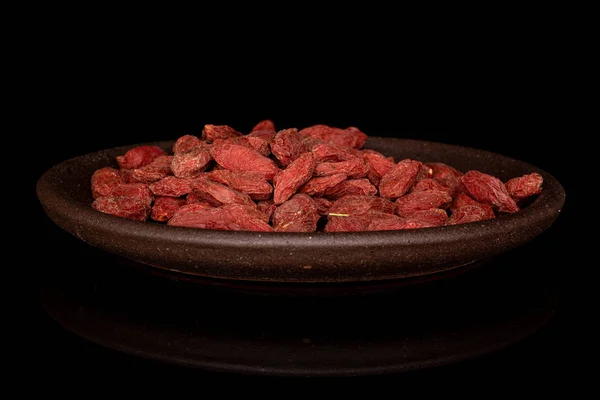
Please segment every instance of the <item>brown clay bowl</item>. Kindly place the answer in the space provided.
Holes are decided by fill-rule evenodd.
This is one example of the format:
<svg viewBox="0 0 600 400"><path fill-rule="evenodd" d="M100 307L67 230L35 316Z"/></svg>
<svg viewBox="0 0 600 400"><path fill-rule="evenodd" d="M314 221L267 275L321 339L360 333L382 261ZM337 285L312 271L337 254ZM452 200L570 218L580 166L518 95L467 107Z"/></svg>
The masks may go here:
<svg viewBox="0 0 600 400"><path fill-rule="evenodd" d="M51 168L42 175L37 184L37 195L46 213L58 226L91 245L140 263L190 276L241 281L303 283L357 282L399 280L443 273L497 255L525 244L549 228L558 216L565 201L565 191L559 182L548 173L530 164L491 152L459 146L433 142L390 138L370 137L365 147L377 150L396 159L410 158L427 162L444 162L463 171L474 169L497 176L503 180L533 172L540 173L544 179L544 191L529 204L517 213L486 221L460 225L397 231L342 233L267 233L207 230L167 226L159 223L133 221L97 212L91 208L90 177L96 169L107 166L116 166L115 157L140 144L104 150L67 160ZM171 149L173 140L155 143L167 150Z"/></svg>

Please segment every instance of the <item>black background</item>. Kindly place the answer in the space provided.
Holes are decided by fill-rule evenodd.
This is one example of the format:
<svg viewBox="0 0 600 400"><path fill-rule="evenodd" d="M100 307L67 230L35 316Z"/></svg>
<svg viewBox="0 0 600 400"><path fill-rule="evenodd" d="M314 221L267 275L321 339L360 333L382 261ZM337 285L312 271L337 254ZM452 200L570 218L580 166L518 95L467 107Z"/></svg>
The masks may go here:
<svg viewBox="0 0 600 400"><path fill-rule="evenodd" d="M318 62L300 56L271 60L264 53L252 58L229 59L206 56L199 62L181 58L161 58L160 68L152 58L130 65L117 56L107 61L84 52L62 67L41 77L39 94L34 98L38 112L30 117L33 133L35 160L27 169L35 237L43 250L34 254L34 268L58 268L68 249L54 247L57 228L47 219L35 197L35 182L47 168L68 158L106 148L148 141L174 139L186 133L199 134L204 124L227 124L241 131L249 131L260 119L271 118L278 128L303 127L319 123L340 127L355 126L371 136L390 136L438 141L485 149L529 162L554 175L565 187L567 194L565 209L550 232L544 234L545 246L538 246L540 251L562 246L567 239L575 195L574 182L567 157L577 139L562 128L564 115L560 105L562 101L552 87L545 84L546 72L526 66L510 70L469 67L467 74L449 75L442 62L413 66L408 72L396 61L384 60L356 65L342 55L334 60L318 56ZM218 381L252 383L265 380L186 370L136 359L91 345L63 330L45 315L35 300L38 283L35 270L30 275L33 279L31 319L34 323L35 345L30 347L32 371L37 377L75 376L98 382L97 373L106 381L124 376L173 381L180 379L205 383ZM560 311L548 330L512 350L458 366L446 367L430 374L426 372L387 377L387 382L402 382L446 376L464 380L464 375L474 375L481 379L503 376L506 385L527 378L531 371L538 371L547 379L559 379L570 371L575 352L571 350L573 327L579 326L572 312L576 307L569 281L566 277ZM577 260L555 251L551 260L541 257L541 261L574 265Z"/></svg>

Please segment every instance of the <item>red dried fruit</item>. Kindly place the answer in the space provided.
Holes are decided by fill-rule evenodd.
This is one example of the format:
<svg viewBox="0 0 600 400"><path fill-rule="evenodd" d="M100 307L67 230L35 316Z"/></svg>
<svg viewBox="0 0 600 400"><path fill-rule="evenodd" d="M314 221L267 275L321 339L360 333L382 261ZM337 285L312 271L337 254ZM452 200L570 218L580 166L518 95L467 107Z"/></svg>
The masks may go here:
<svg viewBox="0 0 600 400"><path fill-rule="evenodd" d="M175 212L185 204L185 199L172 197L156 197L151 211L150 218L155 221L164 222L168 221L175 213Z"/></svg>
<svg viewBox="0 0 600 400"><path fill-rule="evenodd" d="M391 214L381 213L375 213L371 212L362 216L370 218L365 230L371 231L398 230L421 228L425 227L425 224L417 220L408 220Z"/></svg>
<svg viewBox="0 0 600 400"><path fill-rule="evenodd" d="M362 147L368 138L366 134L365 134L355 127L350 127L343 129L320 124L304 128L300 132L301 134L318 139L326 143L331 143L343 147L349 147L359 149Z"/></svg>
<svg viewBox="0 0 600 400"><path fill-rule="evenodd" d="M433 175L433 169L429 166L426 164L422 164L420 169L417 175L416 181L417 183L421 181L422 180L428 179L432 179Z"/></svg>
<svg viewBox="0 0 600 400"><path fill-rule="evenodd" d="M202 140L196 136L192 135L184 135L179 137L175 143L173 147L173 153L175 154L185 152L190 150L194 147L199 146L205 144Z"/></svg>
<svg viewBox="0 0 600 400"><path fill-rule="evenodd" d="M252 128L251 132L266 130L275 131L275 125L273 121L269 119L266 119L259 122Z"/></svg>
<svg viewBox="0 0 600 400"><path fill-rule="evenodd" d="M380 196L389 199L395 199L407 193L414 184L418 173L422 164L421 162L409 159L404 159L392 167L381 179L379 186L379 190Z"/></svg>
<svg viewBox="0 0 600 400"><path fill-rule="evenodd" d="M452 213L457 209L463 206L469 205L473 205L481 207L486 213L487 219L495 218L495 214L491 206L487 204L480 203L474 200L467 195L463 193L459 193L454 199L453 203L452 203L449 208Z"/></svg>
<svg viewBox="0 0 600 400"><path fill-rule="evenodd" d="M237 204L228 204L220 207L226 210L234 217L239 219L246 218L263 221L264 223L268 223L270 218L268 214L258 209L255 204L251 205ZM245 225L242 221L237 223L243 226Z"/></svg>
<svg viewBox="0 0 600 400"><path fill-rule="evenodd" d="M147 184L141 183L135 183L131 184L122 184L115 187L110 191L109 197L123 197L132 198L136 199L149 206L153 203L154 197L149 188Z"/></svg>
<svg viewBox="0 0 600 400"><path fill-rule="evenodd" d="M454 210L451 215L447 220L446 225L452 225L468 223L486 220L489 218L486 212L482 207L475 205L465 205Z"/></svg>
<svg viewBox="0 0 600 400"><path fill-rule="evenodd" d="M344 148L328 143L320 143L313 146L311 150L314 155L317 162L331 162L344 161L352 159L358 157L352 149L348 148ZM363 156L360 154L359 158Z"/></svg>
<svg viewBox="0 0 600 400"><path fill-rule="evenodd" d="M214 147L225 143L229 143L244 146L257 151L264 156L268 156L271 152L269 145L267 141L259 137L240 136L227 139L215 139L213 143Z"/></svg>
<svg viewBox="0 0 600 400"><path fill-rule="evenodd" d="M332 162L323 162L316 165L314 172L315 176L327 176L341 173L346 174L348 178L357 179L366 177L368 172L369 168L362 158L355 157L346 161Z"/></svg>
<svg viewBox="0 0 600 400"><path fill-rule="evenodd" d="M347 179L347 174L335 174L328 176L320 177L316 177L312 178L303 185L299 190L300 193L304 193L311 196L322 196L326 190L335 186Z"/></svg>
<svg viewBox="0 0 600 400"><path fill-rule="evenodd" d="M260 138L264 140L268 143L270 144L274 138L276 134L276 130L259 130L251 132L247 135L244 136L247 137L255 137Z"/></svg>
<svg viewBox="0 0 600 400"><path fill-rule="evenodd" d="M325 198L321 197L312 197L315 202L317 206L317 213L324 216L328 214L330 209L333 204L333 202Z"/></svg>
<svg viewBox="0 0 600 400"><path fill-rule="evenodd" d="M271 185L263 176L249 172L239 172L222 169L224 170L214 170L203 175L210 180L226 185L236 190L249 195L254 200L266 200L272 197L273 189Z"/></svg>
<svg viewBox="0 0 600 400"><path fill-rule="evenodd" d="M272 217L274 212L277 207L274 203L272 199L268 199L270 200L265 200L257 202L257 209L267 215L269 223L272 219Z"/></svg>
<svg viewBox="0 0 600 400"><path fill-rule="evenodd" d="M375 185L379 185L381 179L384 175L388 173L391 168L395 165L393 161L390 160L380 153L372 150L363 150L363 159L368 167L368 177L371 182Z"/></svg>
<svg viewBox="0 0 600 400"><path fill-rule="evenodd" d="M168 154L158 146L150 145L145 145L133 148L128 151L122 156L117 156L116 159L121 169L134 169L142 167L151 163L155 158Z"/></svg>
<svg viewBox="0 0 600 400"><path fill-rule="evenodd" d="M311 197L305 194L297 194L277 207L273 215L273 230L280 232L312 232L316 231L317 223L319 219L319 215L317 211L317 205Z"/></svg>
<svg viewBox="0 0 600 400"><path fill-rule="evenodd" d="M194 212L207 209L214 208L216 208L206 202L198 202L188 203L186 199L186 204L181 206L175 213L173 216L186 213Z"/></svg>
<svg viewBox="0 0 600 400"><path fill-rule="evenodd" d="M119 217L141 221L145 221L148 217L151 211L151 205L137 197L115 196L103 196L94 200L92 207L94 210Z"/></svg>
<svg viewBox="0 0 600 400"><path fill-rule="evenodd" d="M538 194L542 192L543 177L539 174L534 172L530 174L526 174L520 177L513 178L506 182L505 186L509 194L516 202Z"/></svg>
<svg viewBox="0 0 600 400"><path fill-rule="evenodd" d="M309 144L306 140L306 137L300 134L296 128L291 128L289 129L279 130L270 145L271 151L281 165L285 167L287 166L302 154L310 150Z"/></svg>
<svg viewBox="0 0 600 400"><path fill-rule="evenodd" d="M202 131L201 139L208 142L212 142L216 139L226 139L232 137L241 136L241 133L237 131L231 127L226 125L218 125L206 124Z"/></svg>
<svg viewBox="0 0 600 400"><path fill-rule="evenodd" d="M183 152L176 153L172 161L171 168L174 175L179 178L196 178L209 167L211 159L212 159L210 149L207 145L201 144Z"/></svg>
<svg viewBox="0 0 600 400"><path fill-rule="evenodd" d="M453 194L459 193L461 185L460 180L463 174L458 170L446 164L442 163L426 163L425 166L430 168L433 172L428 176L439 182L443 185L451 189Z"/></svg>
<svg viewBox="0 0 600 400"><path fill-rule="evenodd" d="M250 196L246 194L233 189L227 186L210 180L204 177L200 177L192 181L191 186L192 191L200 200L208 203L215 207L227 204L238 204L255 205Z"/></svg>
<svg viewBox="0 0 600 400"><path fill-rule="evenodd" d="M421 180L417 180L417 181L410 191L411 193L415 192L432 190L445 191L450 195L454 192L449 188L442 184L438 181L434 179L430 178L426 178Z"/></svg>
<svg viewBox="0 0 600 400"><path fill-rule="evenodd" d="M120 178L121 176L122 183L126 184L137 183L133 178L133 174L134 170L132 169L120 169L119 172Z"/></svg>
<svg viewBox="0 0 600 400"><path fill-rule="evenodd" d="M149 187L153 194L157 196L180 197L185 195L191 192L191 186L192 179L188 178L180 178L172 176L168 176L156 182L152 183Z"/></svg>
<svg viewBox="0 0 600 400"><path fill-rule="evenodd" d="M224 168L232 171L243 172L251 172L259 174L269 181L273 181L274 176L281 170L275 165L274 161L262 155L256 151L243 146L227 143L211 147L211 153L216 162Z"/></svg>
<svg viewBox="0 0 600 400"><path fill-rule="evenodd" d="M396 214L402 217L409 217L418 211L426 210L434 208L439 208L444 209L448 207L452 201L452 198L446 191L432 190L426 191L412 192L401 197L396 200Z"/></svg>
<svg viewBox="0 0 600 400"><path fill-rule="evenodd" d="M313 153L307 152L301 155L286 168L276 175L273 181L274 186L273 199L274 203L278 205L283 203L296 193L296 191L312 177L315 166L315 159Z"/></svg>
<svg viewBox="0 0 600 400"><path fill-rule="evenodd" d="M519 208L508 192L502 181L495 177L475 170L470 170L461 177L461 182L467 193L475 200L479 202L497 207L499 211L513 213L517 212Z"/></svg>
<svg viewBox="0 0 600 400"><path fill-rule="evenodd" d="M329 211L329 215L333 214L352 215L359 215L367 213L371 211L384 212L382 213L394 214L396 205L394 203L386 199L380 197L366 196L343 196L334 202Z"/></svg>
<svg viewBox="0 0 600 400"><path fill-rule="evenodd" d="M377 188L369 182L369 180L365 178L361 179L355 179L345 180L333 187L329 188L324 191L324 196L330 199L334 200L347 195L368 196L375 196L377 193Z"/></svg>
<svg viewBox="0 0 600 400"><path fill-rule="evenodd" d="M92 195L94 199L100 197L109 195L113 188L123 183L123 181L119 170L111 167L105 167L99 169L94 172L91 178L91 183Z"/></svg>
<svg viewBox="0 0 600 400"><path fill-rule="evenodd" d="M412 214L407 220L417 222L421 224L425 227L432 227L441 226L445 225L448 219L448 215L446 211L442 209L436 208L426 210L418 211Z"/></svg>
<svg viewBox="0 0 600 400"><path fill-rule="evenodd" d="M160 156L156 158L149 164L140 168L134 169L132 176L133 180L144 183L150 183L155 182L159 180L172 174L171 166L174 156Z"/></svg>
<svg viewBox="0 0 600 400"><path fill-rule="evenodd" d="M334 215L329 217L324 229L324 232L356 232L368 230L367 229L369 222L369 218L364 215Z"/></svg>
<svg viewBox="0 0 600 400"><path fill-rule="evenodd" d="M261 220L250 217L245 214L237 214L237 211L233 211L224 207L204 209L193 212L177 213L168 221L168 225L173 226L197 228L202 229L225 230L250 231L256 231L269 232L273 230L268 224Z"/></svg>

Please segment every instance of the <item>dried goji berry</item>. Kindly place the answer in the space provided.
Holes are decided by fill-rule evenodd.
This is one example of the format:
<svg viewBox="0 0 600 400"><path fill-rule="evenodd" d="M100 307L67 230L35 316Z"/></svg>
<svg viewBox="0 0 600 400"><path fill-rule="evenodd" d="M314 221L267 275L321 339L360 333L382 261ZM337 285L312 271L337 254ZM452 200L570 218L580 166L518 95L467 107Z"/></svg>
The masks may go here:
<svg viewBox="0 0 600 400"><path fill-rule="evenodd" d="M343 173L349 177L347 178L357 179L366 177L368 172L369 168L362 158L355 157L345 161L333 162L322 162L316 164L314 172L315 176L325 176Z"/></svg>
<svg viewBox="0 0 600 400"><path fill-rule="evenodd" d="M136 197L112 196L103 196L94 200L92 207L94 210L120 217L140 221L145 221L148 217L151 211L151 205L150 205Z"/></svg>
<svg viewBox="0 0 600 400"><path fill-rule="evenodd" d="M268 143L270 144L274 138L276 134L276 130L255 130L257 131L253 131L247 135L244 136L247 137L255 137L260 138L264 140Z"/></svg>
<svg viewBox="0 0 600 400"><path fill-rule="evenodd" d="M201 139L210 142L214 141L216 139L226 139L232 137L241 136L241 133L229 126L225 125L218 125L206 124L203 129Z"/></svg>
<svg viewBox="0 0 600 400"><path fill-rule="evenodd" d="M448 215L446 211L442 209L436 208L432 208L432 209L417 211L410 215L410 217L406 220L417 222L421 224L425 227L430 227L441 226L445 225L448 219Z"/></svg>
<svg viewBox="0 0 600 400"><path fill-rule="evenodd" d="M174 156L160 156L156 158L149 164L139 168L134 169L132 176L133 180L144 183L151 183L173 174L171 167Z"/></svg>
<svg viewBox="0 0 600 400"><path fill-rule="evenodd" d="M280 232L312 232L316 231L317 223L319 219L319 215L317 211L317 205L311 197L305 194L297 194L277 207L273 215L273 230Z"/></svg>
<svg viewBox="0 0 600 400"><path fill-rule="evenodd" d="M285 169L278 173L273 180L274 189L273 196L274 203L278 205L281 204L290 198L304 184L312 177L315 166L315 159L313 153L307 152L301 155L295 160Z"/></svg>
<svg viewBox="0 0 600 400"><path fill-rule="evenodd" d="M111 191L109 195L111 197L123 197L132 198L136 199L149 206L153 203L154 197L150 190L148 185L143 183L134 183L132 184L123 184L115 186Z"/></svg>
<svg viewBox="0 0 600 400"><path fill-rule="evenodd" d="M331 162L344 161L358 157L352 150L354 149L349 148L345 148L329 143L320 143L313 146L311 150L314 155L317 162ZM362 157L362 154L359 155Z"/></svg>
<svg viewBox="0 0 600 400"><path fill-rule="evenodd" d="M175 154L188 151L194 147L204 144L204 142L196 136L192 135L184 135L179 137L173 146L173 153Z"/></svg>
<svg viewBox="0 0 600 400"><path fill-rule="evenodd" d="M306 137L300 134L296 128L291 128L289 129L280 130L275 136L272 142L270 143L271 151L283 167L287 166L302 154L310 150L309 144L306 140Z"/></svg>
<svg viewBox="0 0 600 400"><path fill-rule="evenodd" d="M204 177L200 177L192 181L191 188L193 192L201 201L205 201L216 207L227 204L237 203L238 204L255 205L251 198L246 194L233 189L227 186L210 180Z"/></svg>
<svg viewBox="0 0 600 400"><path fill-rule="evenodd" d="M245 214L239 216L236 211L233 212L225 206L216 208L202 209L194 212L176 213L167 223L172 226L189 227L202 229L225 230L252 231L257 231L268 232L273 230L270 225L259 219L253 218Z"/></svg>
<svg viewBox="0 0 600 400"><path fill-rule="evenodd" d="M181 206L175 213L174 216L180 214L188 213L206 209L215 208L210 204L206 202L201 201L189 203L188 203L186 199L186 204Z"/></svg>
<svg viewBox="0 0 600 400"><path fill-rule="evenodd" d="M475 170L470 170L461 177L461 182L468 194L475 200L479 202L497 207L499 211L513 213L517 212L519 208L508 192L502 181L495 177Z"/></svg>
<svg viewBox="0 0 600 400"><path fill-rule="evenodd" d="M364 214L373 211L382 212L390 214L394 214L396 205L394 203L384 198L372 196L362 196L348 195L340 198L335 201L329 210L329 214L356 215Z"/></svg>
<svg viewBox="0 0 600 400"><path fill-rule="evenodd" d="M408 159L404 159L393 166L381 179L379 186L379 190L380 196L389 199L395 199L407 193L414 184L422 163L419 161Z"/></svg>
<svg viewBox="0 0 600 400"><path fill-rule="evenodd" d="M268 200L258 201L257 204L257 209L267 215L269 223L272 219L272 217L274 212L277 207L271 198Z"/></svg>
<svg viewBox="0 0 600 400"><path fill-rule="evenodd" d="M333 204L333 202L325 198L321 197L312 197L315 202L317 206L317 210L318 214L324 216L328 214L330 209Z"/></svg>
<svg viewBox="0 0 600 400"><path fill-rule="evenodd" d="M134 169L142 167L151 163L156 158L163 155L167 155L165 151L158 146L150 145L143 145L131 149L122 156L117 156L116 159L121 169Z"/></svg>
<svg viewBox="0 0 600 400"><path fill-rule="evenodd" d="M445 191L450 195L454 192L449 188L438 181L434 179L430 178L424 178L426 179L418 180L415 184L411 189L410 192L415 192L432 190Z"/></svg>
<svg viewBox="0 0 600 400"><path fill-rule="evenodd" d="M342 129L321 124L317 124L303 129L299 132L307 136L316 138L324 142L334 144L343 147L351 147L356 149L360 149L364 145L368 138L367 135L355 127L350 127Z"/></svg>
<svg viewBox="0 0 600 400"><path fill-rule="evenodd" d="M407 194L399 198L395 201L396 205L396 213L402 217L409 217L418 211L426 210L436 208L446 209L452 201L452 197L445 191L433 190L428 190L426 191L420 191Z"/></svg>
<svg viewBox="0 0 600 400"><path fill-rule="evenodd" d="M450 211L453 212L457 209L463 206L469 205L473 205L481 207L486 213L487 219L495 218L495 214L491 206L487 204L480 203L474 200L467 195L463 193L459 193L454 199L452 203L449 208Z"/></svg>
<svg viewBox="0 0 600 400"><path fill-rule="evenodd" d="M452 225L468 223L486 220L489 219L486 211L482 207L475 205L465 205L454 210L448 219L446 225Z"/></svg>
<svg viewBox="0 0 600 400"><path fill-rule="evenodd" d="M272 181L274 177L280 170L276 165L274 161L262 155L256 151L243 146L228 143L211 147L211 153L216 162L224 168L232 171L243 172L251 172L259 174L269 181Z"/></svg>
<svg viewBox="0 0 600 400"><path fill-rule="evenodd" d="M378 152L370 150L363 150L363 159L368 167L368 174L367 176L371 182L375 185L379 185L381 178L395 165L393 161L390 160L382 154Z"/></svg>
<svg viewBox="0 0 600 400"><path fill-rule="evenodd" d="M261 175L250 172L239 172L222 169L224 170L215 170L205 173L203 176L211 180L228 186L236 190L247 194L254 200L266 200L272 197L273 188L269 182Z"/></svg>
<svg viewBox="0 0 600 400"><path fill-rule="evenodd" d="M269 144L265 139L259 137L241 136L225 139L216 139L213 141L213 145L217 146L226 142L239 145L244 146L257 151L264 156L268 156L271 152Z"/></svg>
<svg viewBox="0 0 600 400"><path fill-rule="evenodd" d="M516 202L538 194L542 192L543 178L540 174L534 172L530 174L526 174L520 177L513 178L506 182L505 186L509 194Z"/></svg>
<svg viewBox="0 0 600 400"><path fill-rule="evenodd" d="M458 193L460 185L461 187L460 179L463 174L458 170L446 164L437 162L427 163L426 162L425 166L430 168L432 172L429 176L430 177L452 190L453 195Z"/></svg>
<svg viewBox="0 0 600 400"><path fill-rule="evenodd" d="M160 196L155 199L151 212L150 217L154 221L164 222L168 221L175 213L175 212L185 204L185 199L181 198L169 197L164 197Z"/></svg>
<svg viewBox="0 0 600 400"><path fill-rule="evenodd" d="M303 185L299 190L300 193L304 193L311 196L322 196L326 190L335 186L347 179L347 175L342 173L343 174L336 174L328 176L320 177L316 177L312 178Z"/></svg>
<svg viewBox="0 0 600 400"><path fill-rule="evenodd" d="M273 121L269 119L264 119L256 124L252 129L251 132L266 130L275 131L275 125Z"/></svg>
<svg viewBox="0 0 600 400"><path fill-rule="evenodd" d="M191 186L192 179L188 178L180 178L173 176L168 176L156 182L152 183L149 187L153 194L157 196L180 197L185 195L191 192Z"/></svg>
<svg viewBox="0 0 600 400"><path fill-rule="evenodd" d="M372 185L368 179L365 178L361 179L353 179L345 180L334 186L325 190L323 196L328 198L334 200L347 195L370 196L375 196L377 193L377 188L373 185Z"/></svg>
<svg viewBox="0 0 600 400"><path fill-rule="evenodd" d="M191 148L189 150L176 153L173 159L171 166L172 171L175 176L181 178L195 178L208 168L212 159L210 149L207 145L202 144Z"/></svg>
<svg viewBox="0 0 600 400"><path fill-rule="evenodd" d="M112 189L117 186L123 183L123 181L119 170L111 167L106 167L98 169L94 172L91 178L91 183L92 195L94 199L100 197L109 195Z"/></svg>

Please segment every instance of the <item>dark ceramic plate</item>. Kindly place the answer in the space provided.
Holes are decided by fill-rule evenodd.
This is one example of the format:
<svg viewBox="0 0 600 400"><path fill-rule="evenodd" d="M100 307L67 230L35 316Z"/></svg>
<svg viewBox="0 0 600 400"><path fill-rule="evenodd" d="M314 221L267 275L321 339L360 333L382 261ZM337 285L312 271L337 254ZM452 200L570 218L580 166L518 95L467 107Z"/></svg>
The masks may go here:
<svg viewBox="0 0 600 400"><path fill-rule="evenodd" d="M539 172L544 178L544 191L519 212L492 220L460 225L399 231L344 233L265 233L205 230L167 226L159 223L133 221L93 211L89 178L96 169L107 166L116 166L115 158L136 145L108 149L70 159L50 168L37 183L37 195L46 213L57 225L89 244L141 263L181 273L213 278L222 278L246 281L281 282L350 282L401 279L439 273L490 257L525 244L551 226L559 214L565 200L565 192L560 183L547 172L524 162L486 151L441 143L401 139L371 137L365 146L399 159L410 158L428 162L444 162L463 171L474 169L494 175L503 180L533 172ZM154 143L167 150L171 149L173 141Z"/></svg>

